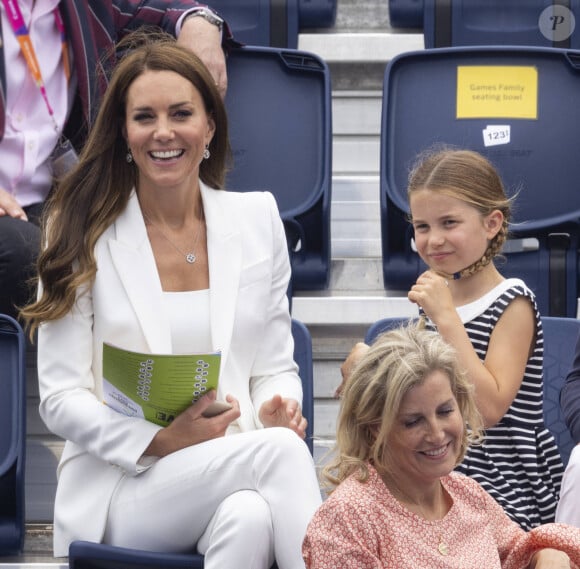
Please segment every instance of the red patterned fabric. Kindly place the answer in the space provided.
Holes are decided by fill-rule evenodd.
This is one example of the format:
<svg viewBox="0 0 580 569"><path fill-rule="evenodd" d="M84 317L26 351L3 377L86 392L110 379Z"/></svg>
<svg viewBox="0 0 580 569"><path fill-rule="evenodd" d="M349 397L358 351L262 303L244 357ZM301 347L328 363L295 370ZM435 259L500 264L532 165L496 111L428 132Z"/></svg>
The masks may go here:
<svg viewBox="0 0 580 569"><path fill-rule="evenodd" d="M303 556L308 569L404 569L525 569L536 550L549 547L565 551L571 558L573 567L580 567L580 529L562 524L547 524L526 532L507 517L503 510L474 480L455 472L441 480L453 500L453 506L442 520L428 521L407 509L393 497L374 468L370 467L370 477L366 483L361 483L353 475L341 484L321 506L309 525L303 546ZM441 542L447 546L448 554L444 555L438 550Z"/></svg>

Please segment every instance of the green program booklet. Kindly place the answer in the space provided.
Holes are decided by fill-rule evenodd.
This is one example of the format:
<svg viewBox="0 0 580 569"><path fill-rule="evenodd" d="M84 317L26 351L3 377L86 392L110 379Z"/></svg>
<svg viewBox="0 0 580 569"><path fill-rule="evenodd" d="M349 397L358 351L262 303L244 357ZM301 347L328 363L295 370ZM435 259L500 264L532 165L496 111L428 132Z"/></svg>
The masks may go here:
<svg viewBox="0 0 580 569"><path fill-rule="evenodd" d="M221 352L198 354L175 355L145 354L122 349L104 342L103 347L103 393L104 403L117 411L126 415L143 418L159 425L166 426L179 414L209 390L217 390L221 357Z"/></svg>

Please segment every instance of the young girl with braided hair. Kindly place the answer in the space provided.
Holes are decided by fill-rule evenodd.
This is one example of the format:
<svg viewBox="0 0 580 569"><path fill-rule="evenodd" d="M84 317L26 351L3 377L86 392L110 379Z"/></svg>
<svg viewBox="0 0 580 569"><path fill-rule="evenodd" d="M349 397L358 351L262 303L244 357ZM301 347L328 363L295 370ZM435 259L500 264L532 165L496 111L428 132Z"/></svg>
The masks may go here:
<svg viewBox="0 0 580 569"><path fill-rule="evenodd" d="M483 444L470 447L457 470L477 480L496 500L511 518L526 530L553 521L564 468L554 438L544 425L542 375L543 353L543 335L540 317L533 292L519 279L503 277L493 262L507 238L511 204L505 193L499 174L488 160L477 152L444 148L422 154L409 176L408 195L416 248L421 258L429 267L409 290L408 298L418 305L427 327L436 330L456 350L459 360L475 389L475 399L485 427ZM344 376L360 356L363 348L358 344L344 364L342 370Z"/></svg>
<svg viewBox="0 0 580 569"><path fill-rule="evenodd" d="M458 470L477 480L504 508L508 515L526 529L553 521L560 488L563 467L555 441L543 423L542 386L543 339L540 317L533 292L519 279L505 279L493 263L507 238L511 202L506 196L500 176L488 160L476 152L445 149L423 155L409 177L408 195L417 251L430 268L419 277L407 297L419 306L427 321L456 350L460 362L474 386L476 401L486 429L483 445L471 447Z"/></svg>

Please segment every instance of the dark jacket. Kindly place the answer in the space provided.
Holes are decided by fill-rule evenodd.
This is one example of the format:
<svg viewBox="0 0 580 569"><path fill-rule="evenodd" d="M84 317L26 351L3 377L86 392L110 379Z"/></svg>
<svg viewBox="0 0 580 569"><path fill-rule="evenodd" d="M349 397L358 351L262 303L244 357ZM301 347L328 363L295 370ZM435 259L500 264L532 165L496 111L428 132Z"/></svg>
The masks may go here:
<svg viewBox="0 0 580 569"><path fill-rule="evenodd" d="M566 379L566 382L561 391L560 400L561 406L567 426L571 433L573 439L576 444L580 443L580 336L577 342L573 365Z"/></svg>

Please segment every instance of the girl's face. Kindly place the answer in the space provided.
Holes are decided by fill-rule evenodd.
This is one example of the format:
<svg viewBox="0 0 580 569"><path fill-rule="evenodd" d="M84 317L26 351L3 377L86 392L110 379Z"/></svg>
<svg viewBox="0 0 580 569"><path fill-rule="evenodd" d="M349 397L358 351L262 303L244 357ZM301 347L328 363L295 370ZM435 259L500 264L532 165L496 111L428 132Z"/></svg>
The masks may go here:
<svg viewBox="0 0 580 569"><path fill-rule="evenodd" d="M437 481L440 477L445 476L453 470L460 452L464 431L464 423L447 374L439 370L432 372L418 385L410 389L403 399L392 429L388 437L386 447L392 461L393 473L398 482L406 486L408 492Z"/></svg>
<svg viewBox="0 0 580 569"><path fill-rule="evenodd" d="M187 79L172 71L147 71L135 79L128 90L126 108L125 135L139 173L139 187L141 191L147 188L190 188L196 183L205 147L211 141L215 127L213 120L206 113L202 98L196 87Z"/></svg>
<svg viewBox="0 0 580 569"><path fill-rule="evenodd" d="M495 210L484 218L474 207L461 200L439 191L423 189L413 192L410 196L410 205L416 248L423 261L434 271L445 274L452 274L458 272L479 260L485 252L491 239L496 235L501 228L503 216L499 210Z"/></svg>

